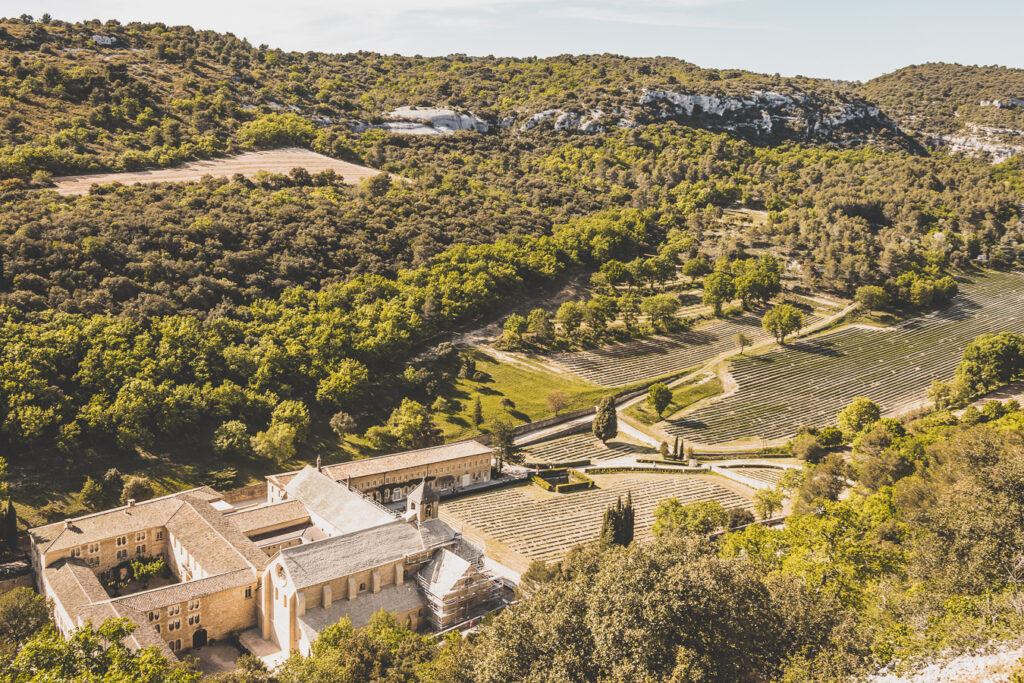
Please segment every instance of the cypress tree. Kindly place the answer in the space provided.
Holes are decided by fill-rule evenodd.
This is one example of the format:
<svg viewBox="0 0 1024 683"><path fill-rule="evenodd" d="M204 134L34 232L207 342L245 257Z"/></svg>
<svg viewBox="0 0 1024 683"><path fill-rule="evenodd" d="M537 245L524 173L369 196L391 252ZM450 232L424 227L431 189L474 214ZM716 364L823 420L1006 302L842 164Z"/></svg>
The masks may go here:
<svg viewBox="0 0 1024 683"><path fill-rule="evenodd" d="M614 400L611 396L607 396L599 403L592 425L592 430L595 437L604 443L617 435L617 415Z"/></svg>
<svg viewBox="0 0 1024 683"><path fill-rule="evenodd" d="M611 506L604 512L602 527L599 539L599 544L601 548L608 548L615 543L616 530L615 515L615 508Z"/></svg>
<svg viewBox="0 0 1024 683"><path fill-rule="evenodd" d="M8 499L6 514L4 516L4 533L9 547L12 551L16 550L17 540L17 514L12 499Z"/></svg>
<svg viewBox="0 0 1024 683"><path fill-rule="evenodd" d="M631 495L628 491L626 503L621 509L618 526L616 530L616 544L626 547L633 541L634 535L634 510Z"/></svg>
<svg viewBox="0 0 1024 683"><path fill-rule="evenodd" d="M483 417L481 401L479 396L477 396L474 403L472 418L475 427L479 427L483 422Z"/></svg>

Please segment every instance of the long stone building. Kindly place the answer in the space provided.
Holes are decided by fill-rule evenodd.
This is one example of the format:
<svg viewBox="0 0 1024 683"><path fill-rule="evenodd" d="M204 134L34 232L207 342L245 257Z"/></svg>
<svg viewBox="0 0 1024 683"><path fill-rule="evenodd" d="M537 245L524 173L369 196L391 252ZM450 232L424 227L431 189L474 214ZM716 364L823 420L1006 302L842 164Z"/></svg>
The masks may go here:
<svg viewBox="0 0 1024 683"><path fill-rule="evenodd" d="M412 629L445 630L484 614L500 603L500 583L483 568L483 553L437 517L438 495L431 483L450 476L464 482L489 478L490 456L486 448L455 445L456 457L440 457L440 448L372 459L395 464L393 469L366 466L362 474L338 480L337 468L306 467L300 471L268 477L268 499L240 510L208 486L31 529L32 558L38 590L53 601L56 625L65 635L91 621L96 626L108 617L125 617L137 625L129 643L133 647L155 646L171 657L229 635L248 632L280 650L307 653L323 628L347 617L356 629L365 625L376 611L387 610ZM144 589L131 580L131 560L162 557L168 572ZM356 486L361 477L364 482L387 481L389 490L400 489L405 508L397 512L376 502L372 494L381 487L365 483L366 494ZM390 485L415 472L433 472L411 487Z"/></svg>

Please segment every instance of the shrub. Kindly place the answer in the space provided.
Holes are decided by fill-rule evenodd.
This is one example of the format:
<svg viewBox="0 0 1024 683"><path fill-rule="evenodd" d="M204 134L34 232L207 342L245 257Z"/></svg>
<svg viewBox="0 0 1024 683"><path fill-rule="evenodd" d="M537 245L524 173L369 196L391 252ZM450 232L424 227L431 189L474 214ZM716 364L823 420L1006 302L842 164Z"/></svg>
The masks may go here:
<svg viewBox="0 0 1024 683"><path fill-rule="evenodd" d="M800 459L812 463L817 463L823 458L827 451L813 434L804 434L794 439L791 443L791 447L795 456Z"/></svg>
<svg viewBox="0 0 1024 683"><path fill-rule="evenodd" d="M823 447L828 448L836 447L843 443L843 436L842 432L839 428L832 426L828 426L818 430L816 436L817 440Z"/></svg>

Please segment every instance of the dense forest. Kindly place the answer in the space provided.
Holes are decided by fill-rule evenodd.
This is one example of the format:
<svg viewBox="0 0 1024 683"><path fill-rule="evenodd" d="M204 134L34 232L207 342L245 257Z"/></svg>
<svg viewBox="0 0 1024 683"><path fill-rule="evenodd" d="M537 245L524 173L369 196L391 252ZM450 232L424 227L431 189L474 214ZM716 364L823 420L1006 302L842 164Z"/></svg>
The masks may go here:
<svg viewBox="0 0 1024 683"><path fill-rule="evenodd" d="M962 157L877 144L776 140L772 144L667 120L588 136L541 128L419 137L348 129L345 116L371 118L399 104L434 104L495 114L561 105L558 98L620 93L622 82L730 95L754 88L843 94L849 85L703 70L676 60L634 60L611 56L520 60L285 54L222 35L160 25L76 24L25 18L0 22L0 91L10 108L0 142L0 172L13 177L0 188L1 440L15 462L26 453L157 446L185 432L206 443L226 421L254 433L273 426L275 409L297 403L320 425L342 410L364 429L383 422L409 391L429 406L449 371L408 367L408 359L447 330L535 293L541 287L643 256L667 274L693 263L739 262L768 249L802 286L849 296L861 285L883 285L893 295L968 267L978 256L999 267L1018 261L1021 245L1020 203L1024 179L1019 159L992 166ZM390 172L353 187L327 172L206 180L196 183L96 187L85 197L60 197L46 189L45 169L129 168L294 143ZM757 218L738 226L725 211Z"/></svg>

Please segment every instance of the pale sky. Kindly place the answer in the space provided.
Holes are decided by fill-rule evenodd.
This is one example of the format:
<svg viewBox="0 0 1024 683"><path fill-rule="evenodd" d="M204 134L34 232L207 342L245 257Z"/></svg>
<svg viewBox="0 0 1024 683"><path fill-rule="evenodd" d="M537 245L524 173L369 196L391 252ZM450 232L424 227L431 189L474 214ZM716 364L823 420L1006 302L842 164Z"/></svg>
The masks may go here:
<svg viewBox="0 0 1024 683"><path fill-rule="evenodd" d="M608 52L633 56L674 56L706 67L741 68L759 72L859 80L866 80L905 65L933 61L1024 67L1020 30L1024 23L1024 0L609 0L161 0L28 0L22 3L0 0L0 16L43 15L70 21L91 18L164 22L226 32L285 50L339 52L363 50L428 56L464 53L472 55L541 56Z"/></svg>

